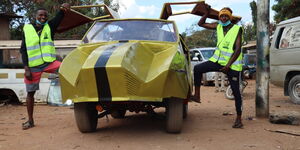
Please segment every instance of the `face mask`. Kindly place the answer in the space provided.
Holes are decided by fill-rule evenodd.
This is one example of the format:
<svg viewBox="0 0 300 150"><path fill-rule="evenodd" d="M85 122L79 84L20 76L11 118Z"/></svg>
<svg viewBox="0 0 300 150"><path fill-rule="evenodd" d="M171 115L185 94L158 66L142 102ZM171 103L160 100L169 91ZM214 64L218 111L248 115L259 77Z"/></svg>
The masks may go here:
<svg viewBox="0 0 300 150"><path fill-rule="evenodd" d="M44 23L42 23L38 20L36 20L36 24L44 25L48 23L47 21Z"/></svg>
<svg viewBox="0 0 300 150"><path fill-rule="evenodd" d="M227 22L223 23L219 20L218 23L223 26L227 26L232 23L231 22L229 19Z"/></svg>

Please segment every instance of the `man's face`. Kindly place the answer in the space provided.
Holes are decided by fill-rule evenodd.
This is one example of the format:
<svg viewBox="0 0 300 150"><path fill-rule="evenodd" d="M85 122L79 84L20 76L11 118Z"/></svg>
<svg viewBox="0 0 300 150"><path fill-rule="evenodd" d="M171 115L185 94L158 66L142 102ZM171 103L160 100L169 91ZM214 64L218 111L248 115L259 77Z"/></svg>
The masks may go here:
<svg viewBox="0 0 300 150"><path fill-rule="evenodd" d="M36 16L36 20L37 20L42 23L45 23L48 19L48 12L45 10L38 10Z"/></svg>
<svg viewBox="0 0 300 150"><path fill-rule="evenodd" d="M223 23L228 22L226 21L230 20L230 17L227 15L221 15L220 17L220 21Z"/></svg>

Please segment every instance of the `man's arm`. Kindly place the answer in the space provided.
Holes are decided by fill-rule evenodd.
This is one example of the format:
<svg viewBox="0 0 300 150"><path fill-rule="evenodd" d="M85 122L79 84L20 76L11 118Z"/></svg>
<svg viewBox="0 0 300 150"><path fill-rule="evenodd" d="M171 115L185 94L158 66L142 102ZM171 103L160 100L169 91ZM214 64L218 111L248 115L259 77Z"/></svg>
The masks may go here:
<svg viewBox="0 0 300 150"><path fill-rule="evenodd" d="M65 3L61 5L60 10L56 15L54 18L49 21L49 25L51 29L53 35L55 33L57 28L63 19L64 18L64 14L68 11L70 10L70 5L67 3Z"/></svg>
<svg viewBox="0 0 300 150"><path fill-rule="evenodd" d="M28 57L26 45L25 41L25 37L23 34L22 38L22 42L21 45L20 52L22 56L22 60L24 67L25 72L25 76L28 80L32 80L31 72L28 65Z"/></svg>
<svg viewBox="0 0 300 150"><path fill-rule="evenodd" d="M198 25L207 29L216 29L217 27L217 23L206 23L206 20L209 14L210 8L209 4L208 6L207 4L206 7L204 14L200 20L199 19Z"/></svg>
<svg viewBox="0 0 300 150"><path fill-rule="evenodd" d="M242 38L242 29L240 28L234 45L235 49L234 47L234 52L231 57L229 61L226 65L226 66L219 70L225 73L227 73L228 72L230 67L236 60L239 56L241 52Z"/></svg>

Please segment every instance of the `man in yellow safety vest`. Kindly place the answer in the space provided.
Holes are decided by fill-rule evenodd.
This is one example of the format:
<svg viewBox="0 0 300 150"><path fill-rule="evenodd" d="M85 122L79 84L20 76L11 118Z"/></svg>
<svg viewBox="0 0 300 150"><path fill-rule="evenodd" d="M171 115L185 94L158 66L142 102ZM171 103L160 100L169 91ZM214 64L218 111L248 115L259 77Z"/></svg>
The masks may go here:
<svg viewBox="0 0 300 150"><path fill-rule="evenodd" d="M206 4L206 11L198 23L199 26L209 29L217 29L217 48L215 51L213 56L207 62L199 64L194 67L194 74L195 94L190 99L194 101L200 103L200 88L202 76L203 73L214 71L219 71L225 73L228 77L235 99L235 104L237 115L234 123L232 127L235 128L242 128L243 126L241 117L242 113L242 99L241 94L239 89L239 85L242 68L242 54L241 50L242 36L242 30L240 26L231 23L232 17L232 11L230 8L226 7L220 10L219 15L219 21L215 23L205 23L209 13L210 6Z"/></svg>
<svg viewBox="0 0 300 150"><path fill-rule="evenodd" d="M26 100L28 117L28 121L22 124L22 128L25 130L34 127L33 113L34 101L34 95L37 89L39 91L39 83L43 72L55 73L60 66L61 62L56 60L56 53L53 40L55 31L64 17L65 12L70 10L70 6L67 2L61 5L60 10L54 18L48 22L48 14L47 10L43 8L39 8L36 12L36 17L34 23L24 25L23 30L23 36L20 51L22 55L22 59L25 71L24 80L26 86L27 96Z"/></svg>

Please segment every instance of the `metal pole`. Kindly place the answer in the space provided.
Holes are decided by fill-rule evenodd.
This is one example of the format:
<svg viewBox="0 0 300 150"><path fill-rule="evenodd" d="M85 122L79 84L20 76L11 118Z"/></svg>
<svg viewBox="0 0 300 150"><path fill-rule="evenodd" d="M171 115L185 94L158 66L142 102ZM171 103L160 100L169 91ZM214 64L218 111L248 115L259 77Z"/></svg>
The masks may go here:
<svg viewBox="0 0 300 150"><path fill-rule="evenodd" d="M269 45L270 41L269 34L269 0L257 0L257 63L256 90L256 116L259 117L268 117L269 115Z"/></svg>

